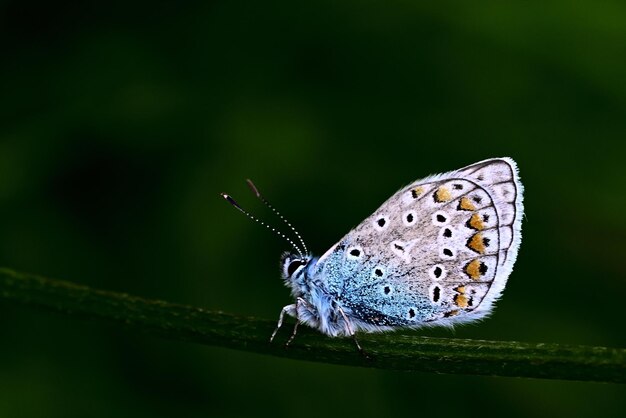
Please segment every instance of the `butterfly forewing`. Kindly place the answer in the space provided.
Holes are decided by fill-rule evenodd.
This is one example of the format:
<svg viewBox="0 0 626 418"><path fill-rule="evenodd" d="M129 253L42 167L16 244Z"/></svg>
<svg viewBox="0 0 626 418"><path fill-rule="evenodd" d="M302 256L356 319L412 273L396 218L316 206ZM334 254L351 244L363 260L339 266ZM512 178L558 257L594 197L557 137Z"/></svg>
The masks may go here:
<svg viewBox="0 0 626 418"><path fill-rule="evenodd" d="M494 159L481 162L457 171L433 176L415 182L396 193L369 217L347 235L318 262L319 272L328 290L345 309L360 328L392 327L400 325L411 326L469 321L486 315L504 287L516 256L520 240L522 201L521 187L514 162L509 159Z"/></svg>

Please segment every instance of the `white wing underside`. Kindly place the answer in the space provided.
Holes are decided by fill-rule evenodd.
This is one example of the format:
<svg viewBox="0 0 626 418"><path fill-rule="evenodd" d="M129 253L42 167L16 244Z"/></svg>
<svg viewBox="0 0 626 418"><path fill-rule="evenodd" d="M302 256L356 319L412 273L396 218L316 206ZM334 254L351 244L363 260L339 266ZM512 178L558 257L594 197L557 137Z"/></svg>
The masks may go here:
<svg viewBox="0 0 626 418"><path fill-rule="evenodd" d="M356 327L368 331L389 329L395 326L449 325L479 319L489 313L502 292L513 267L521 240L522 196L523 189L519 180L516 163L510 157L486 160L452 172L430 176L404 187L320 258L318 264L329 291L342 303Z"/></svg>

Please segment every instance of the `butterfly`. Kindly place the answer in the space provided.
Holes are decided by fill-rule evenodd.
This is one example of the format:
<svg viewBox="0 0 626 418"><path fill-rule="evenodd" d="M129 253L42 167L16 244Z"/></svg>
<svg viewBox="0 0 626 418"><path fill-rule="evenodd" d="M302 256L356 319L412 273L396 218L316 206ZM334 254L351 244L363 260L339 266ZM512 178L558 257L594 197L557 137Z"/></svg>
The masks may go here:
<svg viewBox="0 0 626 418"><path fill-rule="evenodd" d="M521 223L523 212L523 189L516 164L511 158L493 158L454 171L429 176L402 188L319 258L310 255L300 235L260 194L253 184L248 182L256 195L282 218L298 237L303 248L279 231L273 230L289 241L296 251L283 254L281 261L282 276L295 301L282 309L272 340L282 325L285 314L296 318L297 322L287 344L295 337L298 324L303 323L329 336L351 336L362 353L355 332L377 332L428 326L449 326L475 321L488 316L503 291L516 259L521 240ZM258 220L244 210L227 194L221 195L252 219Z"/></svg>

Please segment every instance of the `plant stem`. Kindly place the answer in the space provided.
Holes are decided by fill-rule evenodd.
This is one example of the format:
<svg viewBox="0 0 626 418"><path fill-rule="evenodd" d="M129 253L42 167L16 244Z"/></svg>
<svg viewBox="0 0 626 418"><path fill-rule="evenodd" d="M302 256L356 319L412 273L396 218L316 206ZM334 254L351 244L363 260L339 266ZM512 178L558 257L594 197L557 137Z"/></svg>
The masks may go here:
<svg viewBox="0 0 626 418"><path fill-rule="evenodd" d="M524 377L626 383L626 349L569 345L435 338L403 335L399 333L359 335L359 340L372 359L360 356L350 339L331 339L312 330L302 329L293 344L287 349L282 346L291 331L285 330L278 336L285 339L270 344L268 339L275 326L274 321L243 317L160 301L148 300L124 294L98 290L68 282L20 273L7 269L0 269L0 298L12 302L64 313L75 317L108 320L130 329L177 340L188 341L289 358L320 362L398 370L456 374Z"/></svg>

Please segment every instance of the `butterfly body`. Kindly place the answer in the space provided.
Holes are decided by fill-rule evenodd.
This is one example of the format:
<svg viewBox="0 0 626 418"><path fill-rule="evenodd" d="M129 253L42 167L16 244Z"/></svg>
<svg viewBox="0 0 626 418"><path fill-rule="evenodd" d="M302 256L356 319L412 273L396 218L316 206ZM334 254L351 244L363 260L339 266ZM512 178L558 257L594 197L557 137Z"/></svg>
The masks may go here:
<svg viewBox="0 0 626 418"><path fill-rule="evenodd" d="M329 336L349 336L358 331L372 332L440 325L447 326L481 319L490 313L503 290L516 258L521 239L522 189L515 162L507 157L483 161L452 172L431 176L406 186L392 196L378 209L319 258L288 253L282 257L282 276L297 302L283 308L279 326L285 313Z"/></svg>

